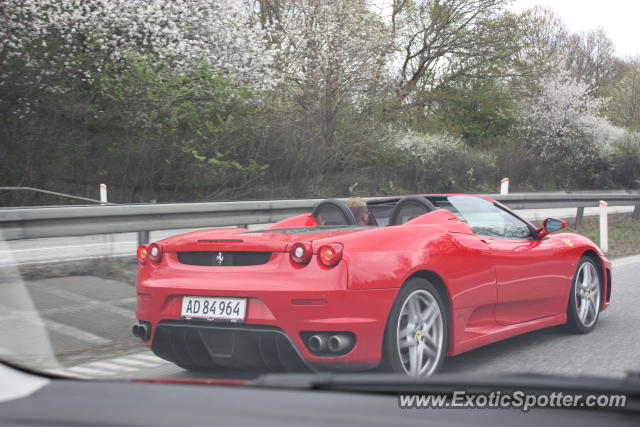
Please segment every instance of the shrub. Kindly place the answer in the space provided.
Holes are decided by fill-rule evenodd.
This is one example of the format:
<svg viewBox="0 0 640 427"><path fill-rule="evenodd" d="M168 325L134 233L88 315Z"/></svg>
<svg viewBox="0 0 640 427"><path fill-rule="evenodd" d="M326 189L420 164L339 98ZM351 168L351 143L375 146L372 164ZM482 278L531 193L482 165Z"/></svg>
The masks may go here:
<svg viewBox="0 0 640 427"><path fill-rule="evenodd" d="M611 147L611 157L612 173L614 182L627 188L636 188L640 187L640 132L627 132L614 142Z"/></svg>
<svg viewBox="0 0 640 427"><path fill-rule="evenodd" d="M420 134L411 132L395 133L392 139L392 143L401 153L401 163L398 168L398 174L407 187L416 193L437 192L473 191L487 187L487 180L493 169L493 158L490 154L476 152L466 146L460 138L445 134Z"/></svg>
<svg viewBox="0 0 640 427"><path fill-rule="evenodd" d="M603 163L603 152L607 145L622 131L609 123L600 113L604 100L592 97L587 83L574 81L567 73L560 72L540 79L536 88L526 95L521 104L521 119L515 136L528 157L533 160L530 164L529 173L535 187L541 188L551 184L560 188L570 188L590 186L599 179L598 171ZM585 175L585 171L589 171L589 175Z"/></svg>

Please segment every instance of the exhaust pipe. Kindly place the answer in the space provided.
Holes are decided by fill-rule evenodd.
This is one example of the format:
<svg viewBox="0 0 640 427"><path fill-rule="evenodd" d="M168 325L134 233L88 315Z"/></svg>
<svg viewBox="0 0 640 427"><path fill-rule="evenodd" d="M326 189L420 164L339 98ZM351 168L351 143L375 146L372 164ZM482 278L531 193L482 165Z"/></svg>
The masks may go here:
<svg viewBox="0 0 640 427"><path fill-rule="evenodd" d="M325 335L317 334L311 336L308 340L307 344L310 350L314 352L320 352L325 350L327 346L327 339Z"/></svg>
<svg viewBox="0 0 640 427"><path fill-rule="evenodd" d="M146 323L135 324L132 328L132 332L134 336L141 339L145 341L149 341L149 328L150 330L148 323L144 322Z"/></svg>
<svg viewBox="0 0 640 427"><path fill-rule="evenodd" d="M341 334L337 334L332 336L328 340L328 347L331 352L337 353L342 352L352 347L354 342L352 335Z"/></svg>

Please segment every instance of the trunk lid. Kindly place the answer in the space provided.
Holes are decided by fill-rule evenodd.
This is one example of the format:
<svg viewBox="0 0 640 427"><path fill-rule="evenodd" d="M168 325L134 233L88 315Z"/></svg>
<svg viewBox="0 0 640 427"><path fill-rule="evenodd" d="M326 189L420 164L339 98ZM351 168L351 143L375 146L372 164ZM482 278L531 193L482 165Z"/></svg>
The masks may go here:
<svg viewBox="0 0 640 427"><path fill-rule="evenodd" d="M366 230L372 228L359 226L347 227L323 227L318 226L314 227L249 231L245 229L225 229L197 231L164 239L159 242L165 252L286 252L295 243L301 241L310 241L349 234Z"/></svg>

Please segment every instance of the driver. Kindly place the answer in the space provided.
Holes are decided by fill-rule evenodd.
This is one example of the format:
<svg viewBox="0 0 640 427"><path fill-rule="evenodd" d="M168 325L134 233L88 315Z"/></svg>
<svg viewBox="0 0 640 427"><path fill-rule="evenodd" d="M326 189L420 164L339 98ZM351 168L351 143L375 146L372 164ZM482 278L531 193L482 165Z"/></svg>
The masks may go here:
<svg viewBox="0 0 640 427"><path fill-rule="evenodd" d="M370 214L365 200L356 196L355 198L351 198L346 201L346 205L350 209L354 216L358 225L371 225Z"/></svg>

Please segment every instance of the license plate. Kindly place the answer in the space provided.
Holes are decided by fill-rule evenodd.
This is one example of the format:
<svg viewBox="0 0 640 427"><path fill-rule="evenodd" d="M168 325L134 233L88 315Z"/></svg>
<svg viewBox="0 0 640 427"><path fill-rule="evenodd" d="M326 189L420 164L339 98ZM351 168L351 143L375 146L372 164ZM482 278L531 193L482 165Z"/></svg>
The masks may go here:
<svg viewBox="0 0 640 427"><path fill-rule="evenodd" d="M184 296L182 301L181 316L184 318L199 318L213 320L227 320L235 322L239 322L244 321L246 310L246 299L242 298L195 297L189 296Z"/></svg>

